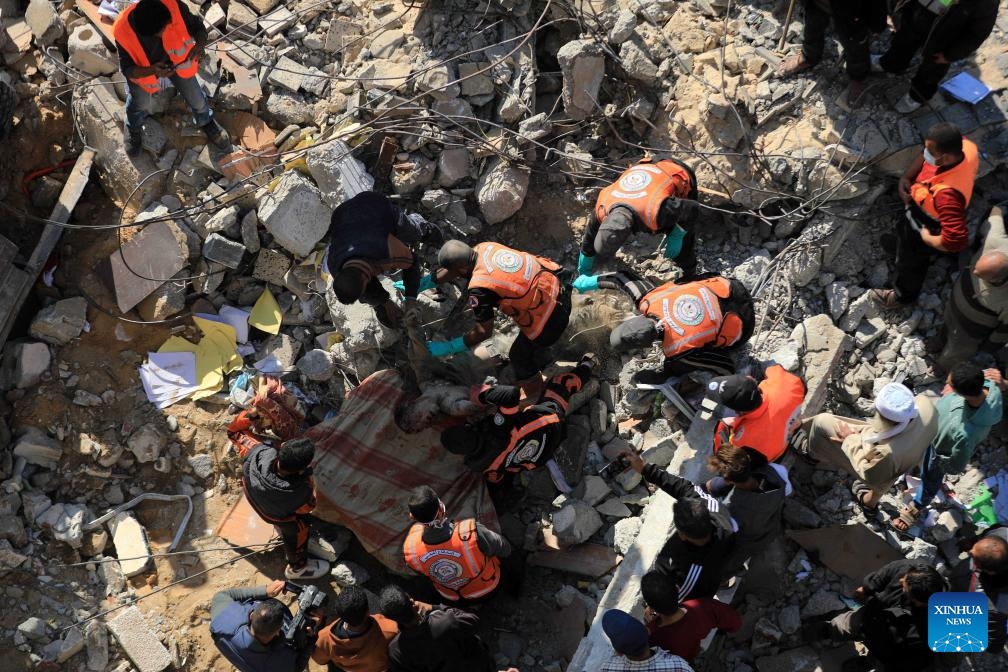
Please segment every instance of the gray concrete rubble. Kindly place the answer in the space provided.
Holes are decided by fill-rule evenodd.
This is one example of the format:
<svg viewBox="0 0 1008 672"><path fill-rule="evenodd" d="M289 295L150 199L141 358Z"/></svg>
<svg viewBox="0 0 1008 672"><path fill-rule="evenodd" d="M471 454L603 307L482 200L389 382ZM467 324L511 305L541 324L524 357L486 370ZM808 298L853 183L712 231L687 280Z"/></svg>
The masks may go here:
<svg viewBox="0 0 1008 672"><path fill-rule="evenodd" d="M160 672L171 666L171 656L156 634L151 630L144 616L136 606L128 606L106 623L108 628L139 672Z"/></svg>

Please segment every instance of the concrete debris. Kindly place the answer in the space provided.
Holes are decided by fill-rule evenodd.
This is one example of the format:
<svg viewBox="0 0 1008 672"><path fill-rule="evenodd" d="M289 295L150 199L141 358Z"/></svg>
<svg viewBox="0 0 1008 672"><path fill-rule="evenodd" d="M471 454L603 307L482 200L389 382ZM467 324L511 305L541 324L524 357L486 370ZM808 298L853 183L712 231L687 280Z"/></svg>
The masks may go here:
<svg viewBox="0 0 1008 672"><path fill-rule="evenodd" d="M103 672L108 665L109 661L108 636L106 625L99 619L92 619L85 627L85 637L87 669L93 672Z"/></svg>
<svg viewBox="0 0 1008 672"><path fill-rule="evenodd" d="M40 429L33 427L27 427L15 444L13 452L15 457L22 457L29 463L49 469L55 469L63 453L63 446L57 441L49 437Z"/></svg>
<svg viewBox="0 0 1008 672"><path fill-rule="evenodd" d="M497 224L505 221L520 210L524 202L529 186L530 172L527 168L509 163L499 158L495 158L488 169L483 173L476 187L476 196L485 221L489 224Z"/></svg>
<svg viewBox="0 0 1008 672"><path fill-rule="evenodd" d="M7 389L13 388L24 389L35 386L49 370L51 362L51 353L48 346L44 343L36 342L14 342L7 344L4 348L2 365L0 365L0 388Z"/></svg>
<svg viewBox="0 0 1008 672"><path fill-rule="evenodd" d="M564 546L571 546L583 543L602 528L603 522L597 511L585 502L578 500L573 500L551 515L552 529L560 544Z"/></svg>
<svg viewBox="0 0 1008 672"><path fill-rule="evenodd" d="M157 429L150 425L144 425L135 431L127 440L128 448L140 463L150 463L157 459L167 444L168 438Z"/></svg>
<svg viewBox="0 0 1008 672"><path fill-rule="evenodd" d="M69 65L91 75L108 75L118 71L118 63L104 43L101 34L89 23L82 23L74 28L68 40Z"/></svg>
<svg viewBox="0 0 1008 672"><path fill-rule="evenodd" d="M278 244L299 257L307 256L327 232L332 211L322 200L321 194L314 184L299 172L292 170L284 173L274 190L260 200L258 208L258 217L263 226L271 233Z"/></svg>
<svg viewBox="0 0 1008 672"><path fill-rule="evenodd" d="M108 526L116 552L117 557L122 558L119 562L121 573L127 578L145 572L151 560L151 553L147 536L146 530L133 515L127 512L121 512L108 521Z"/></svg>
<svg viewBox="0 0 1008 672"><path fill-rule="evenodd" d="M371 191L374 186L374 178L367 172L363 163L353 157L349 146L341 140L334 140L314 147L308 151L306 159L308 168L326 203L334 208L344 201L364 191Z"/></svg>
<svg viewBox="0 0 1008 672"><path fill-rule="evenodd" d="M229 239L217 233L212 233L204 240L203 254L205 258L228 268L235 269L239 268L246 251L245 246L238 242Z"/></svg>
<svg viewBox="0 0 1008 672"><path fill-rule="evenodd" d="M348 561L340 561L333 566L330 573L333 577L336 584L341 587L356 586L361 586L369 580L370 574L361 566L355 563Z"/></svg>
<svg viewBox="0 0 1008 672"><path fill-rule="evenodd" d="M145 226L142 231L125 243L109 257L117 303L120 310L126 313L182 270L188 258L188 248L186 243L180 241L177 235L181 230L160 221Z"/></svg>
<svg viewBox="0 0 1008 672"><path fill-rule="evenodd" d="M319 349L313 349L308 352L296 362L297 369L310 380L318 382L329 380L333 375L336 369L337 364L332 354L325 350Z"/></svg>
<svg viewBox="0 0 1008 672"><path fill-rule="evenodd" d="M80 335L87 321L87 302L82 296L61 300L44 308L36 315L31 324L29 331L32 336L53 345L65 345Z"/></svg>
<svg viewBox="0 0 1008 672"><path fill-rule="evenodd" d="M41 45L48 45L53 44L64 35L64 23L60 18L53 6L48 0L31 0L25 12L25 18L37 43Z"/></svg>
<svg viewBox="0 0 1008 672"><path fill-rule="evenodd" d="M54 539L65 542L75 549L81 548L83 537L83 527L86 518L90 515L85 506L65 503L57 503L50 507L37 517L35 522L37 527L48 530Z"/></svg>
<svg viewBox="0 0 1008 672"><path fill-rule="evenodd" d="M33 640L39 641L44 640L49 638L51 630L48 624L44 621L36 617L30 617L17 626L17 631L26 637Z"/></svg>
<svg viewBox="0 0 1008 672"><path fill-rule="evenodd" d="M605 59L602 47L592 39L570 41L561 47L557 55L563 77L562 95L566 114L573 119L583 119L596 113L599 107L598 96L605 70Z"/></svg>
<svg viewBox="0 0 1008 672"><path fill-rule="evenodd" d="M120 646L132 662L139 672L161 672L172 664L171 656L158 637L151 629L143 615L135 605L124 609L107 623L108 629L116 638Z"/></svg>

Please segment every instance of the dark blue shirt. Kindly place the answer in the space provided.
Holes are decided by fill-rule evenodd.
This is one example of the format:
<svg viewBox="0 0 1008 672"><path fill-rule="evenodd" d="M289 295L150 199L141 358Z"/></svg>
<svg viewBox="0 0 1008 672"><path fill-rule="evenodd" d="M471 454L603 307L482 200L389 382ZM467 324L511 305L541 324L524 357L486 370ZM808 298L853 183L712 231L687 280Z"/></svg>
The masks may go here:
<svg viewBox="0 0 1008 672"><path fill-rule="evenodd" d="M308 658L288 645L281 634L267 644L260 643L253 635L249 626L249 615L262 599L251 598L238 600L233 599L251 591L223 591L215 595L210 628L214 642L225 658L241 672L298 672L304 668ZM288 609L284 622L285 627L293 618Z"/></svg>

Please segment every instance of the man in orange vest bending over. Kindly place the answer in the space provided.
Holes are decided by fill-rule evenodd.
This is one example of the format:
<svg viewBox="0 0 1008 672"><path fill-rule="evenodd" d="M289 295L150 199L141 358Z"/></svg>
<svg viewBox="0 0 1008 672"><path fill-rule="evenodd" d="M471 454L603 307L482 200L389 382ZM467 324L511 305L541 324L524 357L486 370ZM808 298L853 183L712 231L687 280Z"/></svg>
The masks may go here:
<svg viewBox="0 0 1008 672"><path fill-rule="evenodd" d="M673 159L652 162L647 156L643 160L627 169L618 179L599 194L594 211L582 238L578 263L579 282L592 290L590 276L596 257L607 258L614 256L623 243L635 232L667 235L663 256L676 262L688 279L696 274L695 237L692 226L698 216L697 193L697 181L694 173L687 165Z"/></svg>
<svg viewBox="0 0 1008 672"><path fill-rule="evenodd" d="M207 136L217 149L225 152L232 146L225 130L215 122L206 94L196 78L199 58L203 55L207 40L207 32L201 19L192 15L188 8L178 0L141 0L121 11L113 26L121 70L128 81L125 122L126 151L131 156L137 156L141 150L143 121L151 114L152 98L162 87L162 80L169 79L186 101L192 111L195 123Z"/></svg>
<svg viewBox="0 0 1008 672"><path fill-rule="evenodd" d="M415 521L408 533L404 546L404 557L408 566L429 578L440 595L451 602L468 601L486 599L501 583L501 559L511 555L512 548L506 539L471 518L455 521L447 519L445 505L430 486L419 486L412 491L408 504L411 519Z"/></svg>
<svg viewBox="0 0 1008 672"><path fill-rule="evenodd" d="M759 382L751 376L735 375L711 379L709 384L707 397L736 412L736 416L720 420L714 434L714 453L727 444L744 449L757 466L778 460L783 455L800 423L806 387L802 380L779 365L772 365L766 369L764 381Z"/></svg>
<svg viewBox="0 0 1008 672"><path fill-rule="evenodd" d="M737 280L716 276L679 284L671 281L653 289L650 283L626 272L599 275L599 289L619 289L629 295L641 314L626 320L614 328L610 335L610 343L614 349L645 349L658 340L666 357L661 370L643 370L634 374L633 383L661 384L671 377L684 375L694 370L705 370L720 375L732 374L736 370L732 352L743 345L751 337L755 322L752 299L745 287Z"/></svg>
<svg viewBox="0 0 1008 672"><path fill-rule="evenodd" d="M478 323L466 334L446 342L428 342L428 348L436 358L462 352L490 338L493 332L494 308L515 320L520 332L508 353L517 383L530 397L541 391L543 384L541 373L543 363L536 360L542 351L556 343L568 325L571 309L571 287L560 279L561 266L554 261L493 242L485 242L472 247L459 240L449 240L440 248L434 282L438 284L462 277L468 279L468 302Z"/></svg>
<svg viewBox="0 0 1008 672"><path fill-rule="evenodd" d="M899 182L899 195L906 207L906 216L897 222L895 233L895 277L892 288L872 289L872 298L884 308L895 308L913 303L917 300L935 253L957 254L968 246L969 236L966 219L966 211L971 199L979 162L977 145L964 137L955 125L944 122L932 126L926 135L923 153L909 167ZM881 244L887 246L885 235Z"/></svg>

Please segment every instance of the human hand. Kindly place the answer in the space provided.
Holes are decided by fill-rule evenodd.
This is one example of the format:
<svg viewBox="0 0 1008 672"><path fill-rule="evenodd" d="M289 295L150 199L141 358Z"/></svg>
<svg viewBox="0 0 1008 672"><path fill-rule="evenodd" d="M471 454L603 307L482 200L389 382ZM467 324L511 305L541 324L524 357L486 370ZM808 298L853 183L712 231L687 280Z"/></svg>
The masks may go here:
<svg viewBox="0 0 1008 672"><path fill-rule="evenodd" d="M276 580L268 584L266 592L268 596L272 598L277 596L284 592L285 586L285 581L281 580Z"/></svg>
<svg viewBox="0 0 1008 672"><path fill-rule="evenodd" d="M911 199L910 190L912 186L912 180L905 176L900 178L898 186L898 195L904 204L909 204Z"/></svg>
<svg viewBox="0 0 1008 672"><path fill-rule="evenodd" d="M638 473L642 473L645 466L645 462L637 453L630 451L622 451L619 456L626 460L631 468Z"/></svg>
<svg viewBox="0 0 1008 672"><path fill-rule="evenodd" d="M164 62L159 62L152 65L156 76L161 77L170 77L175 71L174 65Z"/></svg>
<svg viewBox="0 0 1008 672"><path fill-rule="evenodd" d="M575 290L581 293L598 290L599 288L599 278L596 276L580 275L573 281L572 285Z"/></svg>
<svg viewBox="0 0 1008 672"><path fill-rule="evenodd" d="M1008 390L1008 381L1005 380L998 368L989 368L984 370L984 375L985 379L990 381L1002 391Z"/></svg>
<svg viewBox="0 0 1008 672"><path fill-rule="evenodd" d="M858 602L863 604L866 601L867 597L865 589L863 586L859 586L859 587L855 589L853 597Z"/></svg>
<svg viewBox="0 0 1008 672"><path fill-rule="evenodd" d="M855 433L853 429L846 422L838 421L836 425L836 436L830 438L835 442L842 443L849 436Z"/></svg>

